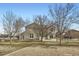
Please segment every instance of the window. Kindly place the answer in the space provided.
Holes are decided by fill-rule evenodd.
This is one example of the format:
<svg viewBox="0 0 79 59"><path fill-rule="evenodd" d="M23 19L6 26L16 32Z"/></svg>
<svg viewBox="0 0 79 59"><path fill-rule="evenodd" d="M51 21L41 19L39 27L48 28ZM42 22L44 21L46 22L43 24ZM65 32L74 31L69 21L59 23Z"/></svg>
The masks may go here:
<svg viewBox="0 0 79 59"><path fill-rule="evenodd" d="M32 34L30 34L30 38L34 38L34 35Z"/></svg>
<svg viewBox="0 0 79 59"><path fill-rule="evenodd" d="M53 35L50 35L50 38L53 38Z"/></svg>

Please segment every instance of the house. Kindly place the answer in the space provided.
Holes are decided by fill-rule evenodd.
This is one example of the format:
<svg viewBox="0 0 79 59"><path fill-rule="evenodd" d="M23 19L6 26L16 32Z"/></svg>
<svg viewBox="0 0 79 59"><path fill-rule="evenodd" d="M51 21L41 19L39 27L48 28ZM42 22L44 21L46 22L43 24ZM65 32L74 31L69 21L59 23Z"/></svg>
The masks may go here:
<svg viewBox="0 0 79 59"><path fill-rule="evenodd" d="M79 39L79 31L77 30L72 30L74 29L67 31L64 36L64 38L76 39Z"/></svg>
<svg viewBox="0 0 79 59"><path fill-rule="evenodd" d="M33 24L28 25L25 27L25 31L20 34L19 38L22 40L29 40L27 39L32 40L40 40L41 38L39 34L38 35L39 31L38 33L39 25L35 23L31 23ZM44 28L44 30L47 30L47 34L45 35L44 35L43 39L53 39L55 36L56 32L55 27L49 26L47 27L49 28ZM44 33L45 33L45 32L44 31Z"/></svg>
<svg viewBox="0 0 79 59"><path fill-rule="evenodd" d="M8 34L0 34L0 40L4 40L2 39L6 40L9 40L10 39ZM11 36L11 39L18 39L18 36Z"/></svg>
<svg viewBox="0 0 79 59"><path fill-rule="evenodd" d="M7 38L8 38L8 35L6 34L0 34L0 39Z"/></svg>
<svg viewBox="0 0 79 59"><path fill-rule="evenodd" d="M39 25L35 23L32 23L30 24L25 27L25 31L20 34L19 38L22 40L41 40L41 38L38 31L39 27ZM55 37L56 39L57 35L57 30L55 26L51 25L50 25L46 28L43 29L48 31L47 32L46 35L43 36L43 40L48 40L46 39L51 40L52 39L53 41ZM73 39L79 39L79 31L75 30L69 30L65 32L63 36L64 38ZM45 32L44 31L44 33L45 33Z"/></svg>

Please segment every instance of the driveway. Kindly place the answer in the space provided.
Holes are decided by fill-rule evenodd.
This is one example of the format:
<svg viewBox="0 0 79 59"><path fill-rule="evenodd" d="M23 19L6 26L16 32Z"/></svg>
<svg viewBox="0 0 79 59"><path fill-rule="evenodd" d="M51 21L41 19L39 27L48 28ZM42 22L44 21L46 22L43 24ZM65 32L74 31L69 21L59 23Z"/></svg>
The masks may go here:
<svg viewBox="0 0 79 59"><path fill-rule="evenodd" d="M57 46L45 47L41 47L40 46L36 47L26 47L11 53L4 56L71 56L74 55L72 56L79 55L79 47L71 47Z"/></svg>

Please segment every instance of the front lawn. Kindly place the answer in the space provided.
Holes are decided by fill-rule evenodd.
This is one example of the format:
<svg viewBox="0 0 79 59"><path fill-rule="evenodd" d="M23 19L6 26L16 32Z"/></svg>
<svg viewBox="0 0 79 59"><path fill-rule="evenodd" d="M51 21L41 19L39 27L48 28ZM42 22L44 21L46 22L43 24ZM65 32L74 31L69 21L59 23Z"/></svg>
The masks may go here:
<svg viewBox="0 0 79 59"><path fill-rule="evenodd" d="M52 46L60 46L58 41L57 42L55 41L42 41L44 42L36 41L12 41L12 42L11 46L9 41L7 41L1 42L0 40L0 55L4 55L12 52L25 47L32 47L39 46L43 47L48 48ZM70 46L74 47L79 46L79 41L62 41L62 45L61 46Z"/></svg>

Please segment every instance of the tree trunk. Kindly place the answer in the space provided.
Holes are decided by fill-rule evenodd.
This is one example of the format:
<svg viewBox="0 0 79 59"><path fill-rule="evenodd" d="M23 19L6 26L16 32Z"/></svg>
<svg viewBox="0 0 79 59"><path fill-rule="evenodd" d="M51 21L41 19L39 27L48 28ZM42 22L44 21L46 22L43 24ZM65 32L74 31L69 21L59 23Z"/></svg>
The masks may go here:
<svg viewBox="0 0 79 59"><path fill-rule="evenodd" d="M60 47L61 45L61 41L62 39L60 37Z"/></svg>
<svg viewBox="0 0 79 59"><path fill-rule="evenodd" d="M62 44L62 35L60 35L60 47Z"/></svg>
<svg viewBox="0 0 79 59"><path fill-rule="evenodd" d="M43 41L43 37L41 35L41 43Z"/></svg>
<svg viewBox="0 0 79 59"><path fill-rule="evenodd" d="M43 40L43 31L41 34L41 43Z"/></svg>
<svg viewBox="0 0 79 59"><path fill-rule="evenodd" d="M12 40L10 36L10 45L12 45Z"/></svg>

